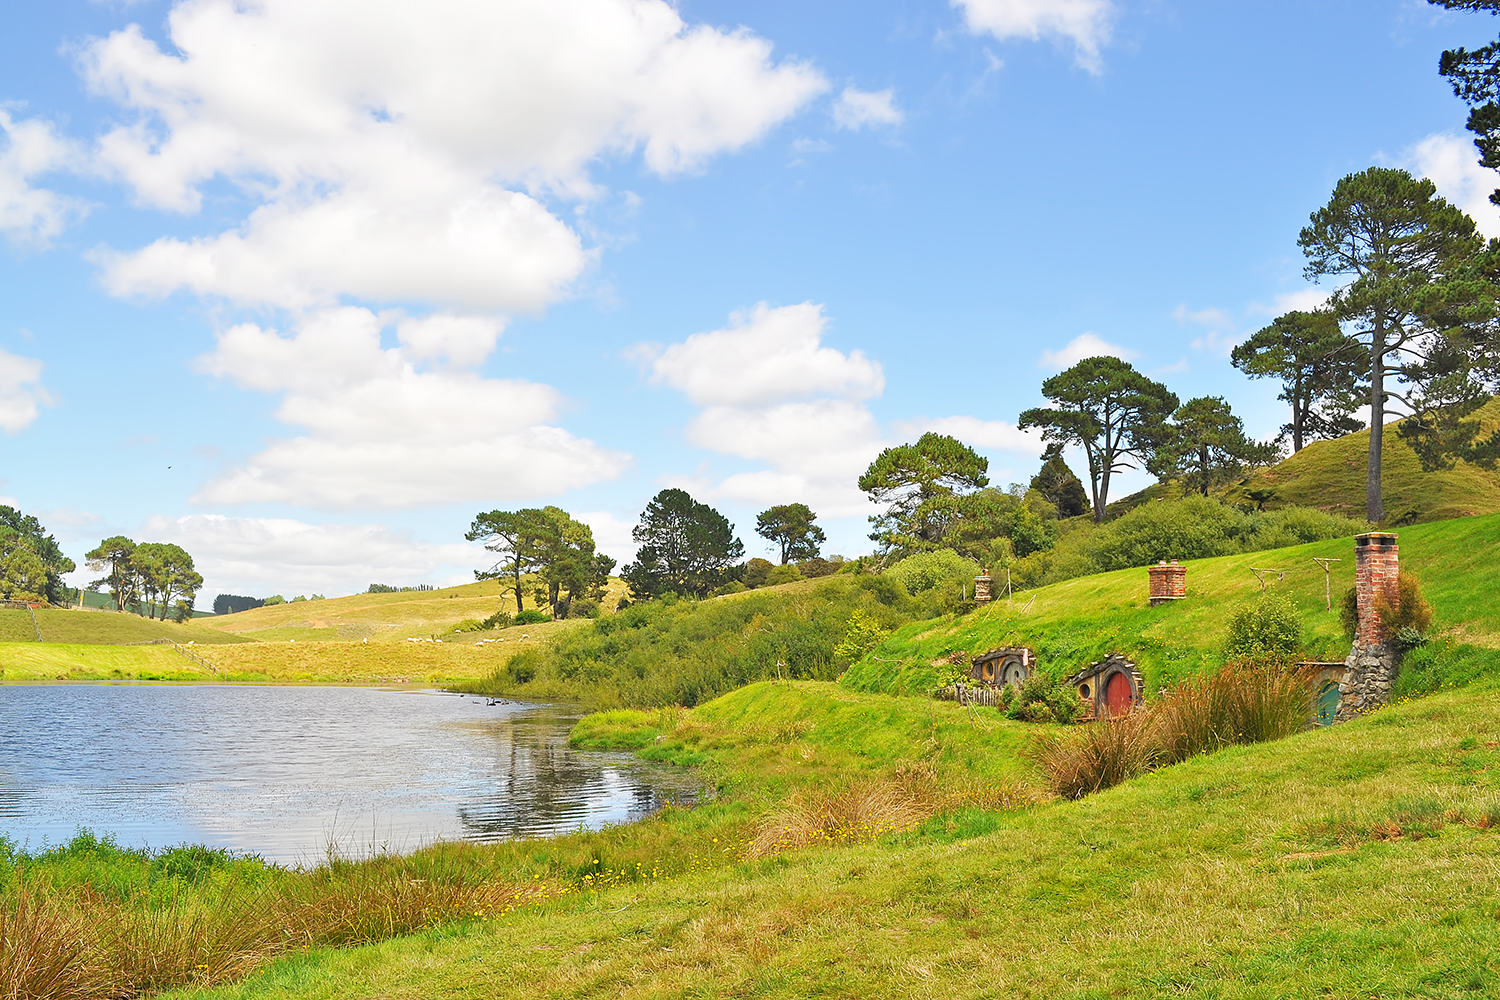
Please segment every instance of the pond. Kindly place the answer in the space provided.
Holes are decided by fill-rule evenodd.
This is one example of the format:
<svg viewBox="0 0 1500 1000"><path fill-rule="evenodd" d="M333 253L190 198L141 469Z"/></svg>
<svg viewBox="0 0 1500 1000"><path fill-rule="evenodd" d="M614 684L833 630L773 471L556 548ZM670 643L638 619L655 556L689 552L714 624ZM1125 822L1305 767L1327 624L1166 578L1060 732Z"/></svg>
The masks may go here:
<svg viewBox="0 0 1500 1000"><path fill-rule="evenodd" d="M521 705L439 692L375 688L207 685L71 684L0 686L0 833L31 848L65 841L81 828L114 835L121 845L158 847L190 842L254 852L281 863L315 863L331 845L354 855L377 850L408 851L435 840L493 841L558 833L639 819L669 802L692 804L704 788L691 773L624 754L574 751L567 746L567 733L579 714L553 706Z"/></svg>

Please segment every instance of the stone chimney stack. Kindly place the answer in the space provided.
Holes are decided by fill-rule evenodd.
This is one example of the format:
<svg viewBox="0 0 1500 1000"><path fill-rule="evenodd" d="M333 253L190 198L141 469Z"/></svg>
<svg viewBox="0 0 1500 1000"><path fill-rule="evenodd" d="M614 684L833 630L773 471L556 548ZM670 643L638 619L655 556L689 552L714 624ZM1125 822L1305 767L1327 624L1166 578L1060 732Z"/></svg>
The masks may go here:
<svg viewBox="0 0 1500 1000"><path fill-rule="evenodd" d="M1149 601L1152 606L1171 601L1183 599L1186 595L1185 581L1186 567L1178 564L1176 560L1170 562L1162 561L1154 566L1148 567L1149 585Z"/></svg>
<svg viewBox="0 0 1500 1000"><path fill-rule="evenodd" d="M1388 606L1395 607L1398 599L1397 583L1399 571L1399 559L1396 533L1371 532L1355 536L1356 588L1358 619L1358 628L1355 640L1356 647L1383 644L1386 637L1385 630L1375 606L1377 595L1383 596Z"/></svg>
<svg viewBox="0 0 1500 1000"><path fill-rule="evenodd" d="M981 605L989 603L992 599L992 579L987 569L982 571L982 575L975 578L974 599L976 603Z"/></svg>

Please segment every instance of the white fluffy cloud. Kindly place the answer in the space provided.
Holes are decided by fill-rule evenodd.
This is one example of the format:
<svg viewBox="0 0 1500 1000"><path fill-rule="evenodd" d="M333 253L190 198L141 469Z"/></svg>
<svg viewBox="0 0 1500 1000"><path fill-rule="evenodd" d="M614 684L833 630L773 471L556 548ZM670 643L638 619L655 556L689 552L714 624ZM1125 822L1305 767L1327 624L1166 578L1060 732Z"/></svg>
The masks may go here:
<svg viewBox="0 0 1500 1000"><path fill-rule="evenodd" d="M1440 195L1466 212L1487 237L1500 237L1500 208L1489 201L1490 194L1500 186L1500 174L1479 164L1477 151L1470 139L1449 133L1438 133L1427 137L1406 151L1402 159L1416 173L1432 180Z"/></svg>
<svg viewBox="0 0 1500 1000"><path fill-rule="evenodd" d="M315 525L292 519L226 517L219 515L198 515L175 518L157 517L148 521L140 532L150 538L178 543L194 555L196 568L205 576L204 594L228 592L262 596L278 591L286 596L315 593L331 596L362 592L372 581L398 585L465 582L472 579L469 570L487 565L488 555L479 544L459 543L440 545L420 542L404 532L373 524Z"/></svg>
<svg viewBox="0 0 1500 1000"><path fill-rule="evenodd" d="M16 355L0 349L0 428L9 433L15 433L30 425L38 417L40 407L52 404L52 397L40 382L43 366L41 361Z"/></svg>
<svg viewBox="0 0 1500 1000"><path fill-rule="evenodd" d="M952 416L943 418L896 421L893 426L905 437L914 438L930 431L953 437L979 450L1013 452L1029 456L1040 456L1045 447L1038 430L1022 430L1007 421L985 420L970 416Z"/></svg>
<svg viewBox="0 0 1500 1000"><path fill-rule="evenodd" d="M857 350L847 353L821 345L828 323L820 304L810 303L774 308L762 303L750 310L733 314L727 328L693 335L677 345L641 347L652 382L677 388L703 409L686 430L689 441L705 449L769 465L770 469L734 474L716 484L688 484L722 498L758 504L805 502L827 517L868 513L868 502L854 482L885 442L880 428L863 401L884 391L882 367Z"/></svg>
<svg viewBox="0 0 1500 1000"><path fill-rule="evenodd" d="M536 310L561 296L591 258L576 234L528 195L433 172L428 177L368 176L326 195L290 194L252 212L242 230L194 240L163 238L134 253L101 253L106 288L118 296L163 296L179 290L241 302L300 308L336 302L345 295L368 301L418 300L473 309Z"/></svg>
<svg viewBox="0 0 1500 1000"><path fill-rule="evenodd" d="M47 189L33 186L32 181L39 176L76 165L78 158L75 148L59 135L51 123L35 119L17 121L5 108L0 107L0 191L0 231L15 243L42 245L61 232L69 220L81 214L84 209L82 203Z"/></svg>
<svg viewBox="0 0 1500 1000"><path fill-rule="evenodd" d="M883 392L884 378L880 365L857 350L847 354L821 344L828 323L820 305L806 303L775 309L762 304L747 313L735 314L728 329L693 335L681 344L651 351L651 378L678 389L703 408L686 429L689 441L705 449L762 464L762 468L734 473L717 482L683 481L683 485L708 490L712 496L759 505L804 501L825 517L865 516L874 510L856 482L880 450L894 443L865 402ZM1042 447L1033 434L1018 431L1012 424L964 416L896 422L893 430L911 440L929 429L952 435L980 449L1039 454Z"/></svg>
<svg viewBox="0 0 1500 1000"><path fill-rule="evenodd" d="M809 302L775 309L762 302L749 311L732 314L728 328L693 335L684 342L658 351L650 349L652 380L680 390L698 405L751 406L821 395L857 400L880 395L885 385L882 367L857 350L847 354L820 345L828 323L821 305Z"/></svg>
<svg viewBox="0 0 1500 1000"><path fill-rule="evenodd" d="M465 370L423 370L414 362L433 353L480 358L475 342L493 343L493 329L452 316L405 329L403 348L381 347L382 318L365 308L345 307L310 313L290 336L252 324L240 324L220 334L216 351L198 360L202 371L229 379L241 387L283 394L277 418L308 433L274 442L243 466L204 486L199 499L217 503L282 502L329 508L396 508L469 500L504 500L549 495L619 475L630 459L551 425L563 400L553 388L525 381L490 379Z"/></svg>
<svg viewBox="0 0 1500 1000"><path fill-rule="evenodd" d="M1051 371L1060 371L1069 367L1088 357L1109 356L1129 361L1139 356L1135 352L1121 346L1110 343L1088 331L1076 337L1057 351L1044 350L1038 362L1038 367Z"/></svg>
<svg viewBox="0 0 1500 1000"><path fill-rule="evenodd" d="M1100 51L1110 38L1115 10L1112 0L950 0L953 6L962 8L968 29L975 34L987 33L1000 40L1016 38L1035 40L1048 36L1065 39L1074 44L1078 65L1095 74L1101 70Z"/></svg>
<svg viewBox="0 0 1500 1000"><path fill-rule="evenodd" d="M666 0L514 0L493 4L446 0L415 4L399 0L181 0L167 17L171 46L163 49L133 26L87 46L80 61L90 86L138 116L101 138L98 157L131 185L144 204L191 212L200 204L204 183L227 177L262 205L237 229L199 240L166 239L105 261L107 284L118 293L162 294L179 289L236 300L302 307L349 295L376 301L417 300L469 309L533 309L556 298L589 260L576 235L533 197L544 192L589 195L588 168L599 157L640 152L649 168L663 174L695 169L713 156L752 143L828 87L821 73L803 62L773 59L769 42L748 32L687 24Z"/></svg>
<svg viewBox="0 0 1500 1000"><path fill-rule="evenodd" d="M894 89L871 92L861 91L851 86L844 89L834 101L832 112L835 123L839 128L856 131L868 127L895 126L904 122L904 114L894 105Z"/></svg>

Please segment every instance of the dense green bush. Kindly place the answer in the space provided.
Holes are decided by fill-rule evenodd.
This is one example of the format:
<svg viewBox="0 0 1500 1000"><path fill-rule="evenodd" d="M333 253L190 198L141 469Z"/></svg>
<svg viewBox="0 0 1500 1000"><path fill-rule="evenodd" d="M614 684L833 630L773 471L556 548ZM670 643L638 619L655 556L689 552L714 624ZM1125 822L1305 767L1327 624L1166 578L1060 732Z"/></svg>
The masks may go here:
<svg viewBox="0 0 1500 1000"><path fill-rule="evenodd" d="M514 617L513 624L521 625L541 623L553 620L551 615L544 611L535 608L522 610Z"/></svg>
<svg viewBox="0 0 1500 1000"><path fill-rule="evenodd" d="M765 576L765 585L771 586L803 580L803 574L797 566L792 564L774 566Z"/></svg>
<svg viewBox="0 0 1500 1000"><path fill-rule="evenodd" d="M972 588L974 579L981 572L978 564L948 549L941 549L909 556L887 569L884 575L899 582L907 593L914 596L936 591L957 601L967 588Z"/></svg>
<svg viewBox="0 0 1500 1000"><path fill-rule="evenodd" d="M1243 659L1259 661L1289 661L1301 651L1303 640L1303 625L1299 614L1291 602L1277 595L1265 595L1254 605L1231 614L1226 624L1223 651L1226 659Z"/></svg>
<svg viewBox="0 0 1500 1000"><path fill-rule="evenodd" d="M1196 559L1269 549L1354 535L1366 529L1366 523L1310 508L1290 507L1275 511L1246 512L1205 497L1191 496L1176 500L1161 500L1144 504L1099 527L1084 519L1076 519L1064 525L1054 548L1018 559L1010 567L1014 584L1019 588L1030 588L1093 573L1148 565L1164 559Z"/></svg>
<svg viewBox="0 0 1500 1000"><path fill-rule="evenodd" d="M1007 685L1002 692L1002 703L1008 717L1015 720L1031 722L1052 722L1070 724L1077 722L1084 715L1085 707L1073 687L1044 672L1035 672L1019 685Z"/></svg>

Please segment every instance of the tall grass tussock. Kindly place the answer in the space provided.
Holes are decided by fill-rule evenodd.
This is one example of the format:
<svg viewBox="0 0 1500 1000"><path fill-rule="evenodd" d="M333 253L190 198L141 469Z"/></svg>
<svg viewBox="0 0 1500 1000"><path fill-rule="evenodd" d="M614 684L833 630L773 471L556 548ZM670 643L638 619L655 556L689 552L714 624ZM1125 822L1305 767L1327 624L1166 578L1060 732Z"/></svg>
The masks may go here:
<svg viewBox="0 0 1500 1000"><path fill-rule="evenodd" d="M460 854L427 853L409 858L375 857L359 861L333 856L310 872L278 868L255 859L194 846L157 851L125 849L85 832L57 848L30 854L4 844L0 862L8 871L0 889L0 1000L60 1000L140 997L187 984L208 985L239 979L278 954L318 947L343 947L379 941L445 923L500 915L559 890L539 882L490 878L463 863Z"/></svg>
<svg viewBox="0 0 1500 1000"><path fill-rule="evenodd" d="M1074 800L1161 767L1234 745L1264 742L1283 738L1307 728L1312 722L1313 698L1308 676L1296 667L1273 661L1230 662L1215 673L1192 678L1171 687L1138 710L1088 725L1075 734L1039 739L1030 751L1047 775L1051 791Z"/></svg>

